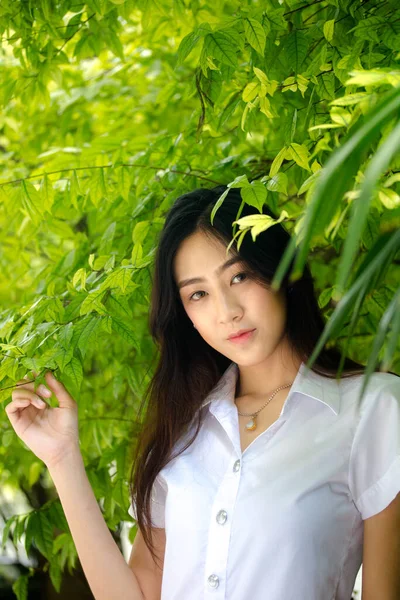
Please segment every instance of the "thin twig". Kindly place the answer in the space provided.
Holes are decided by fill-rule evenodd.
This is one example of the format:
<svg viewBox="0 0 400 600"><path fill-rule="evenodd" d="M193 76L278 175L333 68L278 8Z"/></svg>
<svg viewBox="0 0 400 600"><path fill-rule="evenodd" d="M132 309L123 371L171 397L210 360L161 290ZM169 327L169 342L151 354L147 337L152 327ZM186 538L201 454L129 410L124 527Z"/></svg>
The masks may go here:
<svg viewBox="0 0 400 600"><path fill-rule="evenodd" d="M195 174L191 170L189 173L185 171L169 169L165 167L134 164L123 163L116 165L111 164L99 166L71 167L64 169L32 175L27 177L0 183L0 186L9 185L22 182L31 179L43 177L47 175L52 175L72 171L76 171L106 168L130 167L146 168L156 170L162 170L184 175L190 175L216 184L221 186L221 182Z"/></svg>

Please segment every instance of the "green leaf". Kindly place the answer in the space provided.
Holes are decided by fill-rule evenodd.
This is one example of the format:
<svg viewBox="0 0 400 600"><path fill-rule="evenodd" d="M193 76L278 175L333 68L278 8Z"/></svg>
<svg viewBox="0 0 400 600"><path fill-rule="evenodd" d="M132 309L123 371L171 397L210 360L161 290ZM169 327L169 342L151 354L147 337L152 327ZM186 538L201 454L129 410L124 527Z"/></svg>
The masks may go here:
<svg viewBox="0 0 400 600"><path fill-rule="evenodd" d="M228 187L221 195L217 200L212 210L210 217L211 224L213 224L214 218L216 213L218 209L222 204L225 198L229 192L230 188Z"/></svg>
<svg viewBox="0 0 400 600"><path fill-rule="evenodd" d="M308 49L309 39L301 30L294 30L287 36L284 47L288 63L297 76L307 54Z"/></svg>
<svg viewBox="0 0 400 600"><path fill-rule="evenodd" d="M231 96L222 112L221 112L218 123L218 129L221 129L222 127L234 113L236 108L240 104L241 100L240 92L236 92Z"/></svg>
<svg viewBox="0 0 400 600"><path fill-rule="evenodd" d="M35 225L38 225L41 221L44 212L43 209L43 205L41 197L39 193L33 185L27 180L23 180L21 184L22 188L22 195L21 197L23 206Z"/></svg>
<svg viewBox="0 0 400 600"><path fill-rule="evenodd" d="M260 84L258 81L254 81L247 84L243 91L242 95L242 99L246 102L249 102L253 100L258 94L260 90Z"/></svg>
<svg viewBox="0 0 400 600"><path fill-rule="evenodd" d="M400 206L400 196L394 190L390 189L381 189L378 191L378 195L381 202L387 209L391 210L399 206Z"/></svg>
<svg viewBox="0 0 400 600"><path fill-rule="evenodd" d="M53 532L52 527L44 510L39 510L33 512L30 516L29 522L32 528L32 538L39 551L40 551L49 561L52 555L53 537Z"/></svg>
<svg viewBox="0 0 400 600"><path fill-rule="evenodd" d="M239 176L238 176L231 182L228 185L229 188L241 188L249 186L250 184L246 175L241 175Z"/></svg>
<svg viewBox="0 0 400 600"><path fill-rule="evenodd" d="M112 29L108 29L107 34L106 33L109 48L111 49L113 53L121 59L124 60L125 56L124 55L124 51L123 46L117 34Z"/></svg>
<svg viewBox="0 0 400 600"><path fill-rule="evenodd" d="M200 39L201 39L201 35L195 30L186 35L181 41L177 53L177 66L181 65L190 54L197 44Z"/></svg>
<svg viewBox="0 0 400 600"><path fill-rule="evenodd" d="M269 175L271 178L274 177L279 170L283 161L287 156L288 152L288 147L284 146L279 152L276 156L271 165Z"/></svg>
<svg viewBox="0 0 400 600"><path fill-rule="evenodd" d="M73 339L74 345L78 346L79 350L83 357L86 355L87 351L92 343L94 343L97 337L100 323L98 317L93 315L82 319L77 322L74 326L73 335Z"/></svg>
<svg viewBox="0 0 400 600"><path fill-rule="evenodd" d="M371 70L373 69L364 71L356 70L350 72L351 77L346 82L346 86L355 85L370 86L368 85L378 86L386 83L396 87L400 85L400 70L380 69Z"/></svg>
<svg viewBox="0 0 400 600"><path fill-rule="evenodd" d="M400 286L396 292L386 311L380 320L378 329L374 339L372 349L369 355L363 380L362 389L359 396L365 391L367 384L368 377L372 374L377 363L380 350L383 346L391 324L394 320L394 328L392 329L392 333L390 353L386 351L385 358L385 365L390 364L394 351L395 346L393 341L394 337L393 334L396 329L397 334L400 328L398 313L400 306ZM398 336L396 339L396 345L398 342Z"/></svg>
<svg viewBox="0 0 400 600"><path fill-rule="evenodd" d="M51 182L46 174L41 183L40 190L43 200L43 204L46 211L50 213L54 202L54 191L53 186Z"/></svg>
<svg viewBox="0 0 400 600"><path fill-rule="evenodd" d="M391 19L390 24L386 23L384 28L381 29L381 34L380 40L389 48L394 50L398 50L400 46L400 23L397 18L396 20Z"/></svg>
<svg viewBox="0 0 400 600"><path fill-rule="evenodd" d="M245 131L245 125L247 118L247 116L249 112L255 106L250 102L248 102L245 107L242 115L241 122L241 130L244 131Z"/></svg>
<svg viewBox="0 0 400 600"><path fill-rule="evenodd" d="M333 72L324 72L318 77L317 92L321 99L331 100L335 98L335 77Z"/></svg>
<svg viewBox="0 0 400 600"><path fill-rule="evenodd" d="M55 589L58 593L60 593L61 585L62 574L60 565L54 560L50 563L50 567L49 572L51 581ZM116 0L112 0L110 1L116 2Z"/></svg>
<svg viewBox="0 0 400 600"><path fill-rule="evenodd" d="M378 149L372 158L366 169L357 202L353 203L348 230L338 269L338 279L337 283L339 291L343 289L354 261L358 245L368 214L369 208L373 198L373 191L377 181L383 172L385 172L392 158L400 148L400 122L399 122Z"/></svg>
<svg viewBox="0 0 400 600"><path fill-rule="evenodd" d="M69 363L65 367L64 373L72 382L75 388L79 389L83 380L83 371L81 362L74 356Z"/></svg>
<svg viewBox="0 0 400 600"><path fill-rule="evenodd" d="M307 364L311 365L329 338L333 337L340 332L351 310L353 310L355 301L358 298L355 310L359 310L363 299L372 286L378 285L385 265L390 264L392 258L400 246L400 230L392 234L384 234L378 239L356 274L353 284L338 302L333 313L331 314ZM371 363L363 379L363 384L360 388L358 402L364 394L368 380L368 376L371 371Z"/></svg>
<svg viewBox="0 0 400 600"><path fill-rule="evenodd" d="M362 101L371 97L371 94L364 92L358 92L360 93L349 94L335 99L330 102L330 105L343 106L348 106L357 104Z"/></svg>
<svg viewBox="0 0 400 600"><path fill-rule="evenodd" d="M77 201L78 195L82 194L80 187L79 181L75 170L73 170L69 183L70 201L72 205L76 208L78 208Z"/></svg>
<svg viewBox="0 0 400 600"><path fill-rule="evenodd" d="M136 223L132 233L132 241L135 243L143 243L147 236L150 228L150 222L146 220Z"/></svg>
<svg viewBox="0 0 400 600"><path fill-rule="evenodd" d="M388 341L381 366L382 371L387 371L391 369L396 350L398 346L398 341L400 338L400 288L398 288L386 312L381 321L382 325L382 329L386 329L385 334L390 327L386 327L386 322L391 322L392 327L388 337Z"/></svg>
<svg viewBox="0 0 400 600"><path fill-rule="evenodd" d="M373 15L362 20L357 25L357 26L347 31L347 34L354 33L355 36L378 43L380 42L378 33L381 26L385 24L385 19L381 16L377 16Z"/></svg>
<svg viewBox="0 0 400 600"><path fill-rule="evenodd" d="M118 267L112 271L101 285L101 291L114 288L120 289L124 294L127 287L131 281L133 270L132 266L124 266Z"/></svg>
<svg viewBox="0 0 400 600"><path fill-rule="evenodd" d="M236 56L237 49L234 45L231 38L226 34L222 32L214 32L206 35L205 40L205 49L207 53L224 64L236 68L237 64L237 54Z"/></svg>
<svg viewBox="0 0 400 600"><path fill-rule="evenodd" d="M107 194L106 188L103 168L95 169L92 175L90 185L90 198L93 203L95 207L98 207L101 200L104 199Z"/></svg>
<svg viewBox="0 0 400 600"><path fill-rule="evenodd" d="M87 314L93 311L97 311L101 315L105 315L107 314L104 306L101 302L105 292L102 290L92 290L87 296L81 305L79 314L82 316Z"/></svg>
<svg viewBox="0 0 400 600"><path fill-rule="evenodd" d="M28 600L28 589L29 575L20 575L12 585L12 589L18 600Z"/></svg>
<svg viewBox="0 0 400 600"><path fill-rule="evenodd" d="M309 190L312 186L314 186L316 181L320 174L320 171L316 171L305 180L301 186L298 191L298 195L302 195L305 192Z"/></svg>
<svg viewBox="0 0 400 600"><path fill-rule="evenodd" d="M143 247L141 243L135 242L132 249L131 260L132 266L136 267L137 266L139 265L141 260L143 256Z"/></svg>
<svg viewBox="0 0 400 600"><path fill-rule="evenodd" d="M287 151L287 155L291 157L299 166L309 171L311 171L308 163L309 159L309 155L308 150L305 146L295 143L291 143Z"/></svg>
<svg viewBox="0 0 400 600"><path fill-rule="evenodd" d="M248 204L256 208L261 212L267 197L267 190L263 184L259 181L253 181L247 186L241 188L241 196L244 201Z"/></svg>
<svg viewBox="0 0 400 600"><path fill-rule="evenodd" d="M123 198L126 202L129 198L129 194L131 186L131 171L129 168L121 166L118 170L118 188Z"/></svg>
<svg viewBox="0 0 400 600"><path fill-rule="evenodd" d="M266 36L265 32L261 23L256 20L252 18L244 18L243 21L245 34L248 42L259 54L263 56L265 48Z"/></svg>
<svg viewBox="0 0 400 600"><path fill-rule="evenodd" d="M140 347L139 342L137 338L137 334L124 322L120 320L113 317L112 322L112 327L115 332L119 334L119 335L123 339L129 344L139 351Z"/></svg>
<svg viewBox="0 0 400 600"><path fill-rule="evenodd" d="M283 172L278 172L272 177L267 181L267 189L274 192L281 192L287 195L288 179L287 175Z"/></svg>
<svg viewBox="0 0 400 600"><path fill-rule="evenodd" d="M9 534L11 527L16 521L17 516L12 516L7 519L4 526L2 533L2 552L4 552L6 543L8 539Z"/></svg>
<svg viewBox="0 0 400 600"><path fill-rule="evenodd" d="M323 32L325 37L328 42L332 41L334 33L334 26L335 20L333 19L334 20L329 20L324 23L323 28Z"/></svg>
<svg viewBox="0 0 400 600"><path fill-rule="evenodd" d="M361 154L379 132L382 126L400 107L400 88L386 95L382 101L368 113L368 117L349 137L344 144L333 153L324 168L320 170L317 182L302 225L300 246L298 250L291 276L295 278L299 276L305 263L306 255L311 239L317 225L320 230L329 222L337 208L337 203L342 197L345 191L358 169L361 158ZM274 290L280 283L295 253L297 240L292 238L286 249L276 272L274 279L271 284ZM320 210L323 203L325 210Z"/></svg>
<svg viewBox="0 0 400 600"><path fill-rule="evenodd" d="M250 228L253 241L254 242L259 234L288 217L288 214L284 209L278 219L273 219L271 216L263 214L253 214L243 217L238 220L233 222L239 225L240 230L248 229Z"/></svg>
<svg viewBox="0 0 400 600"><path fill-rule="evenodd" d="M29 486L32 487L38 480L43 470L43 462L35 461L30 465L29 472Z"/></svg>
<svg viewBox="0 0 400 600"><path fill-rule="evenodd" d="M394 173L394 174L390 176L383 182L383 186L385 187L389 187L393 185L394 183L399 182L400 182L400 172L396 173Z"/></svg>

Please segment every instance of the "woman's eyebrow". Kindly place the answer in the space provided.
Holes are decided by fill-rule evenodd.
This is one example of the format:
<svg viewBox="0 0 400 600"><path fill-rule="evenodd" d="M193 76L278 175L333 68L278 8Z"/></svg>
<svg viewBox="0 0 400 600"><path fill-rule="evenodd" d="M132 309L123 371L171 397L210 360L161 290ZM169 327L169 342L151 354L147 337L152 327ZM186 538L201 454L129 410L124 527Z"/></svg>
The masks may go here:
<svg viewBox="0 0 400 600"><path fill-rule="evenodd" d="M214 272L218 275L234 264L239 263L237 262L242 262L242 258L238 256L234 256L224 263L218 267ZM206 279L202 277L196 277L188 279L182 280L178 284L178 290L185 286L195 283L198 283L206 281Z"/></svg>

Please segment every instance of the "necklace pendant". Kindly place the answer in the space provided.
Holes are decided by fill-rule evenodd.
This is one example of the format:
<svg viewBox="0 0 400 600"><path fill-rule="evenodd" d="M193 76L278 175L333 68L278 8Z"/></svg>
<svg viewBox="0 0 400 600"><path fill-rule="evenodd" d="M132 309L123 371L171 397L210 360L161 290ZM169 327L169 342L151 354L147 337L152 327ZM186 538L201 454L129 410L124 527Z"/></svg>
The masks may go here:
<svg viewBox="0 0 400 600"><path fill-rule="evenodd" d="M250 420L246 425L246 430L251 431L252 431L256 429L256 416L253 416Z"/></svg>

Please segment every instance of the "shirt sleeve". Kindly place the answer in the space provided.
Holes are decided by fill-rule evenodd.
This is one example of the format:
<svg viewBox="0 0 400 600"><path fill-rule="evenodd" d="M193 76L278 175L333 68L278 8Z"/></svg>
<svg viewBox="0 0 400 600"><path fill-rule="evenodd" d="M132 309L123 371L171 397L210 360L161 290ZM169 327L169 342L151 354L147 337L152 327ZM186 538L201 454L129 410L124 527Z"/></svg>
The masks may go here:
<svg viewBox="0 0 400 600"><path fill-rule="evenodd" d="M356 506L364 520L380 512L388 506L400 491L400 377L390 374L384 375L391 375L391 380L387 383L382 384L373 392L368 394L368 388L364 399L361 404L361 413L354 437L350 456L349 473L349 488Z"/></svg>
<svg viewBox="0 0 400 600"><path fill-rule="evenodd" d="M165 513L166 489L165 484L161 480L160 476L158 474L153 485L151 497L151 506L150 504L152 526L156 528L165 528ZM136 504L134 499L133 499L127 512L137 521Z"/></svg>

